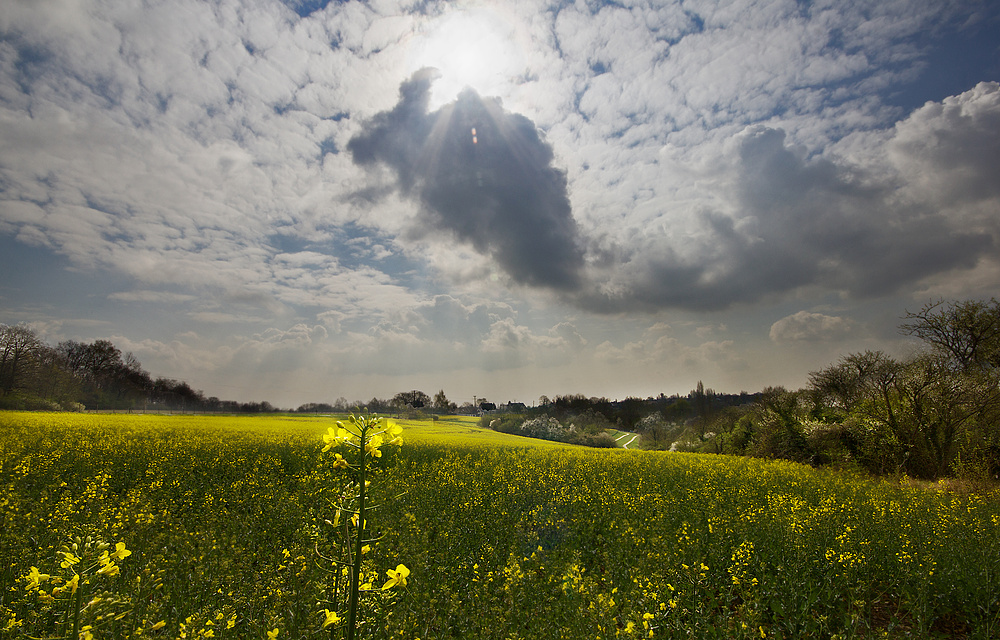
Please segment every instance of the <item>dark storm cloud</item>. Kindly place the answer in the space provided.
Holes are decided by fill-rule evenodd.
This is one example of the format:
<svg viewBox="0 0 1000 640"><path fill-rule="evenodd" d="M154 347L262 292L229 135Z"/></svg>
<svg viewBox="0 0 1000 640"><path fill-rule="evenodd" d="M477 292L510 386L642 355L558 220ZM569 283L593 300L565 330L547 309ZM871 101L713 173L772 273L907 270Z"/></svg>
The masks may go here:
<svg viewBox="0 0 1000 640"><path fill-rule="evenodd" d="M822 160L808 161L786 147L784 131L758 127L741 141L740 150L739 199L746 215L752 215L758 223L758 233L780 272L800 272L775 283L778 291L801 280L863 296L891 293L933 274L973 267L983 254L991 250L994 241L990 235L956 229L945 212L915 203L900 202L890 183L872 186L861 171ZM759 286L769 288L767 281Z"/></svg>
<svg viewBox="0 0 1000 640"><path fill-rule="evenodd" d="M468 88L452 103L428 113L429 91L437 73L427 69L418 72L401 85L399 102L392 110L379 113L347 145L355 163L362 166L385 165L393 170L399 191L421 203L423 232L446 231L475 248L479 253L491 256L516 282L567 291L580 287L583 256L578 229L570 208L565 172L553 166L553 152L530 119L503 110L497 99L484 98Z"/></svg>
<svg viewBox="0 0 1000 640"><path fill-rule="evenodd" d="M855 166L838 164L822 159L807 159L786 145L784 131L757 126L745 132L736 145L733 202L735 211L730 215L706 208L693 215L684 231L688 246L656 237L645 238L635 250L620 256L619 271L600 292L580 295L580 303L600 312L637 308L679 307L704 310L720 309L811 285L860 297L895 293L929 276L974 267L981 258L992 254L996 245L990 232L967 229L950 219L948 210L902 196L908 187L888 178L874 176Z"/></svg>

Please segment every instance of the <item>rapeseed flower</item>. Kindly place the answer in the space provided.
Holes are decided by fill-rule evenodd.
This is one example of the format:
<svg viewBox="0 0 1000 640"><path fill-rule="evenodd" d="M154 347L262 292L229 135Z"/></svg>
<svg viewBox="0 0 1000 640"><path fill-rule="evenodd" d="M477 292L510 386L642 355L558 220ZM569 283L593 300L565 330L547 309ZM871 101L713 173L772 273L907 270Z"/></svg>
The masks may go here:
<svg viewBox="0 0 1000 640"><path fill-rule="evenodd" d="M334 611L331 611L327 609L323 609L322 611L325 615L325 619L321 627L325 629L332 625L339 623L341 620L340 616Z"/></svg>
<svg viewBox="0 0 1000 640"><path fill-rule="evenodd" d="M373 436L366 442L365 447L366 454L370 455L377 458L382 456L380 449L383 443L382 436L377 434Z"/></svg>
<svg viewBox="0 0 1000 640"><path fill-rule="evenodd" d="M343 428L342 423L338 422L337 426L328 428L327 432L323 437L325 444L324 448L322 450L324 453L336 446L351 439L352 435L350 432Z"/></svg>
<svg viewBox="0 0 1000 640"><path fill-rule="evenodd" d="M73 553L68 551L63 551L65 552L60 552L64 558L62 562L60 563L60 567L65 569L73 566L79 563L82 560Z"/></svg>
<svg viewBox="0 0 1000 640"><path fill-rule="evenodd" d="M117 542L115 551L110 555L118 560L122 560L131 555L133 555L131 551L126 549L126 546L124 542Z"/></svg>
<svg viewBox="0 0 1000 640"><path fill-rule="evenodd" d="M386 430L386 432L390 438L389 444L394 445L401 445L402 441L401 434L403 430L402 427L395 423L391 423Z"/></svg>
<svg viewBox="0 0 1000 640"><path fill-rule="evenodd" d="M28 579L28 583L25 588L25 590L31 590L38 587L41 582L48 580L51 576L48 574L42 574L36 566L31 566L29 573L26 577Z"/></svg>
<svg viewBox="0 0 1000 640"><path fill-rule="evenodd" d="M407 585L407 578L411 572L404 564L399 564L395 570L388 570L387 573L390 579L383 585L382 589L385 590L392 588L398 585L403 586Z"/></svg>

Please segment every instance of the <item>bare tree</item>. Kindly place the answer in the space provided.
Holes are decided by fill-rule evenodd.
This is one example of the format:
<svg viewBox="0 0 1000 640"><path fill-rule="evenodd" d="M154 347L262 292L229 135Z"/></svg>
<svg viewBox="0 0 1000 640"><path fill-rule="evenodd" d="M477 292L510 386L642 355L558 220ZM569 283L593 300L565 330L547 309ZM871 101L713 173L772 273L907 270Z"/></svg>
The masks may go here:
<svg viewBox="0 0 1000 640"><path fill-rule="evenodd" d="M32 329L22 324L14 326L3 324L0 327L0 395L7 395L13 391L27 386L38 364L38 356L44 346Z"/></svg>
<svg viewBox="0 0 1000 640"><path fill-rule="evenodd" d="M906 312L906 321L900 328L903 333L920 338L933 348L948 355L965 371L974 367L1000 369L1000 303L992 297L989 302L973 300L958 302L937 301L926 304L917 312Z"/></svg>

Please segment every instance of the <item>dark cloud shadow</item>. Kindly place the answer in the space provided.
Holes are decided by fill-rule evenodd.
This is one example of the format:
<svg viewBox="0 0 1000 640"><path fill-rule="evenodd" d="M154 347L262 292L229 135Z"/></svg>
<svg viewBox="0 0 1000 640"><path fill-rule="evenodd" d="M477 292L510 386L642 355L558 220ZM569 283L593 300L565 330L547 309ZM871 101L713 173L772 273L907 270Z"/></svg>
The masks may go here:
<svg viewBox="0 0 1000 640"><path fill-rule="evenodd" d="M899 197L900 184L871 178L855 167L838 165L828 160L804 158L786 146L784 131L757 126L745 133L736 145L735 212L731 214L702 210L687 230L694 248L686 251L683 258L664 238L643 238L643 244L619 258L619 265L610 268L612 286L580 293L578 303L592 310L610 312L631 309L657 310L668 306L710 311L792 292L801 287L814 286L860 298L892 294L935 274L974 268L980 259L996 251L992 234L961 227L950 220L947 211Z"/></svg>
<svg viewBox="0 0 1000 640"><path fill-rule="evenodd" d="M399 192L421 203L421 227L416 233L449 232L461 241L471 244L479 253L491 256L515 282L569 292L581 286L581 272L584 262L583 244L568 201L566 173L552 165L554 154L529 118L504 111L498 99L482 97L468 88L456 100L434 112L428 112L429 92L437 72L424 68L401 85L399 102L392 110L379 113L347 145L355 163L364 167L380 163L392 169Z"/></svg>

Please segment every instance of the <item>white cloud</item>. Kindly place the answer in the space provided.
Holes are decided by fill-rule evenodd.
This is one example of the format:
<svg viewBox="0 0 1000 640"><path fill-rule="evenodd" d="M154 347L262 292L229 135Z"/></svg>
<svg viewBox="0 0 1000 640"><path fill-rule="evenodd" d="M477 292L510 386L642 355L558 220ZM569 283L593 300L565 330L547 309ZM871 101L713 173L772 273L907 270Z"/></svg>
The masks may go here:
<svg viewBox="0 0 1000 640"><path fill-rule="evenodd" d="M772 324L769 334L771 341L781 343L799 341L808 342L840 340L851 335L855 329L855 323L848 318L804 311L800 311L794 314L784 317Z"/></svg>
<svg viewBox="0 0 1000 640"><path fill-rule="evenodd" d="M109 299L133 302L141 302L145 303L150 302L171 304L185 302L190 302L197 299L195 295L149 290L133 290L135 291L118 292L108 295Z"/></svg>
<svg viewBox="0 0 1000 640"><path fill-rule="evenodd" d="M750 329L735 309L757 310L800 297L803 307L824 309L813 298L835 296L849 307L890 296L971 295L996 290L1000 88L991 81L905 114L893 101L893 93L914 85L939 34L989 6L922 0L792 3L784 0L551 5L540 2L489 6L511 36L512 61L496 81L506 112L531 119L553 150L552 168L566 171L568 198L584 252L580 289L557 296L517 284L510 271L545 258L525 251L503 265L446 234L420 234L421 207L387 192L388 176L353 165L346 148L370 117L395 105L417 41L466 6L413 2L332 3L302 19L286 5L272 0L174 1L127 5L68 0L11 1L0 12L0 235L67 256L74 269L123 283L99 299L132 315L172 304L177 314L175 333L156 322L129 343L177 377L200 371L230 376L239 389L282 369L289 398L296 383L319 390L319 379L462 369L523 378L530 365L575 380L606 374L581 362L609 364L619 380L635 360L668 377L667 362L688 374L746 366L741 335L763 335L771 320ZM846 317L800 312L771 324L771 338L786 345L848 338L855 326ZM85 315L74 308L27 307L28 284L1 292L11 314L42 308L51 324ZM665 309L716 310L688 335ZM651 314L650 327L618 322L638 309ZM191 327L226 339L177 337Z"/></svg>
<svg viewBox="0 0 1000 640"><path fill-rule="evenodd" d="M929 102L896 125L888 145L889 157L905 179L914 199L929 199L938 205L953 211L967 204L988 203L994 214L1000 199L1000 182L997 178L997 169L1000 165L1000 85L996 82L983 82L963 94L947 98L941 102ZM995 215L990 215L989 223L995 233L998 220Z"/></svg>

